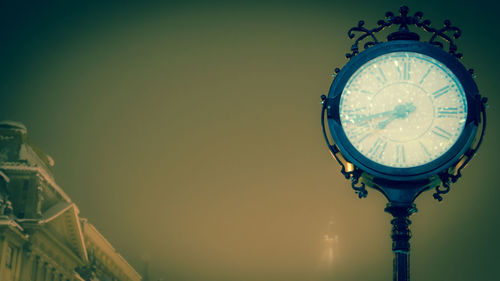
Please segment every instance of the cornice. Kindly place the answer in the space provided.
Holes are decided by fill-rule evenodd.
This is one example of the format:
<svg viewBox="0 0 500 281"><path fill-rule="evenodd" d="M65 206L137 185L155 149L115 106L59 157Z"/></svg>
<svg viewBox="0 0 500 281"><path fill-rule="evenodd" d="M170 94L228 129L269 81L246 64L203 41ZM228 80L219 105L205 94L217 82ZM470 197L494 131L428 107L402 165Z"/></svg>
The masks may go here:
<svg viewBox="0 0 500 281"><path fill-rule="evenodd" d="M84 225L84 233L87 247L89 251L94 251L95 255L106 268L109 271L118 276L124 274L129 280L136 281L142 280L141 276L137 273L133 267L122 257L96 228L85 220L83 219L82 221Z"/></svg>
<svg viewBox="0 0 500 281"><path fill-rule="evenodd" d="M72 201L67 194L57 185L55 181L43 168L34 166L29 166L24 163L18 162L1 162L0 169L5 171L14 172L29 172L34 174L41 180L47 183L51 187L53 188L55 192L59 194L66 202L70 203Z"/></svg>

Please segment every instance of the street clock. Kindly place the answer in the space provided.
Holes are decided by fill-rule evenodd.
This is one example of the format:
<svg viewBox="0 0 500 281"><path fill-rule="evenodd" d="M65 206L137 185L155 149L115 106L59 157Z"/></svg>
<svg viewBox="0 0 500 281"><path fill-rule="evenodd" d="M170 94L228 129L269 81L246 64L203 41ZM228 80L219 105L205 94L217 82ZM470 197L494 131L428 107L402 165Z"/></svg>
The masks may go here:
<svg viewBox="0 0 500 281"><path fill-rule="evenodd" d="M389 13L388 21L379 21L379 30L367 30L362 22L348 33L353 38L353 31L364 31L367 38L375 38L373 34L397 22L401 29L389 35L388 42L369 42L366 49L358 53L359 38L353 46L353 53L348 54L349 61L342 69L338 69L328 94L324 99L324 110L333 142L330 146L334 155L343 160L344 171L355 180L376 188L418 185L427 188L442 184L442 180L456 179L456 172L475 152L482 134L483 120L481 113L484 107L471 71L466 69L458 59L462 55L456 53L456 47L445 31L454 31L457 38L461 33L446 20L444 29L438 30L430 28L430 22L421 20L421 12L409 18L404 6L402 16L396 17ZM440 42L421 42L418 35L408 30L410 23L434 31L433 41L439 36L450 42L450 51L444 51ZM367 195L365 191L360 191L361 196Z"/></svg>
<svg viewBox="0 0 500 281"><path fill-rule="evenodd" d="M365 28L363 20L349 30L348 36L355 41L346 57L350 59L341 70L337 68L328 95L322 95L322 125L324 135L332 154L342 167L341 171L346 178L351 180L351 185L361 199L367 195L366 185L378 190L390 201L384 210L394 217L391 221L394 258L393 263L393 281L409 281L410 215L416 211L414 199L424 191L435 188L434 198L440 201L450 189L450 184L461 178L461 171L476 153L483 139L486 121L486 98L481 97L473 77L473 71L466 69L460 61L461 57L453 40L460 37L462 32L447 19L441 29L431 28L429 20L424 20L421 11L410 17L408 7L402 6L397 16L390 12L386 12L386 19L378 21L378 26L372 29ZM398 31L389 34L385 42L379 41L376 36L380 31L399 24ZM413 25L431 34L428 42L420 41L420 35L409 30ZM358 44L363 42L364 49L360 52Z"/></svg>

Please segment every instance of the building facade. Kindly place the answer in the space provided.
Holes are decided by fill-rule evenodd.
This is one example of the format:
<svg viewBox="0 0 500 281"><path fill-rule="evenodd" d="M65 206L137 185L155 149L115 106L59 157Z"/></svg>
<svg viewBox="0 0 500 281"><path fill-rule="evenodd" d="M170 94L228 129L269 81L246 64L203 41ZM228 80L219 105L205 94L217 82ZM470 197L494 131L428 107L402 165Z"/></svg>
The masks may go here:
<svg viewBox="0 0 500 281"><path fill-rule="evenodd" d="M0 281L140 281L141 277L99 232L96 228L85 219L79 217L79 209L55 182L51 169L54 164L52 158L41 151L29 140L25 126L17 122L5 121L0 123Z"/></svg>

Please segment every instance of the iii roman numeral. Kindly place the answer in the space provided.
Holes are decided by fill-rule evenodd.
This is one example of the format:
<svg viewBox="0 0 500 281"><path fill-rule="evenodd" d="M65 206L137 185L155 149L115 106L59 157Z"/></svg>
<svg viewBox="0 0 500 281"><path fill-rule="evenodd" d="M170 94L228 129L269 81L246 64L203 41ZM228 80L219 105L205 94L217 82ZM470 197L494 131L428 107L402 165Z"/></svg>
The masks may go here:
<svg viewBox="0 0 500 281"><path fill-rule="evenodd" d="M438 107L437 111L438 115L438 118L455 117L459 116L458 115L458 108L456 107Z"/></svg>

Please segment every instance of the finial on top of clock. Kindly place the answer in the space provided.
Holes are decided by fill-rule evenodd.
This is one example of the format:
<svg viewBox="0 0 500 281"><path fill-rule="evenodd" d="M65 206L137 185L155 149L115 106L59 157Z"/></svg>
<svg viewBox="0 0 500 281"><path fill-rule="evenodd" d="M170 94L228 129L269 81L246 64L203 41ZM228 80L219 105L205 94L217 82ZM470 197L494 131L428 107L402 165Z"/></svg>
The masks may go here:
<svg viewBox="0 0 500 281"><path fill-rule="evenodd" d="M420 37L418 34L409 30L409 26L415 26L422 29L427 32L432 33L428 43L444 49L444 43L436 40L446 41L449 46L448 51L451 55L457 58L462 58L462 54L456 52L458 47L454 44L453 39L458 39L461 35L460 29L451 25L451 20L445 20L442 28L438 29L431 27L431 21L423 18L423 13L419 11L412 16L409 16L409 8L406 6L401 6L399 10L400 15L395 16L393 12L386 12L385 16L386 20L379 20L376 28L371 29L367 29L363 20L359 21L357 26L350 28L347 34L350 39L354 39L356 36L355 32L362 32L355 41L351 48L351 53L347 53L345 57L349 59L359 53L359 49L358 44L368 37L367 42L363 44L364 50L381 42L376 38L375 34L393 25L399 25L398 31L389 34L386 41L403 40L408 40L419 41Z"/></svg>

